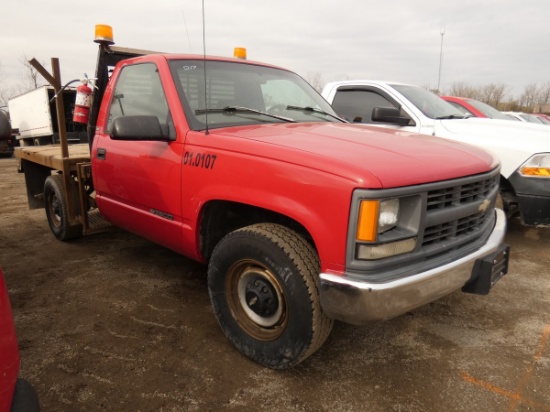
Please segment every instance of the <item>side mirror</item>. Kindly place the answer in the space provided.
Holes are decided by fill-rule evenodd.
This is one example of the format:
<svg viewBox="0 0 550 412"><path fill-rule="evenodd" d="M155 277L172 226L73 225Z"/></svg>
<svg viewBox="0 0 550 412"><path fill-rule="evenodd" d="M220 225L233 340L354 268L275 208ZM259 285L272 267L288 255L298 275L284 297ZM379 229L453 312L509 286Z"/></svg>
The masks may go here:
<svg viewBox="0 0 550 412"><path fill-rule="evenodd" d="M5 140L9 139L12 135L12 131L10 122L8 117L6 113L1 110L0 111L0 140Z"/></svg>
<svg viewBox="0 0 550 412"><path fill-rule="evenodd" d="M401 116L401 110L396 108L380 107L374 107L372 113L371 117L373 121L395 124L402 126L408 126L411 120L409 117Z"/></svg>
<svg viewBox="0 0 550 412"><path fill-rule="evenodd" d="M118 117L113 120L111 131L111 139L116 140L139 141L169 141L168 133L165 133L157 117L156 116L142 115L135 115L133 116L124 116Z"/></svg>

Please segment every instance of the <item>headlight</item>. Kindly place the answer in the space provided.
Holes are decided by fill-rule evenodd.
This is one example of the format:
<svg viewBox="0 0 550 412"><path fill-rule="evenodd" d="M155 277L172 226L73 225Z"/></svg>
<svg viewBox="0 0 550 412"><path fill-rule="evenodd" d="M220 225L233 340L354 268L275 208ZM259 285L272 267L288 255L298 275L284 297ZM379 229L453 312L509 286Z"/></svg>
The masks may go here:
<svg viewBox="0 0 550 412"><path fill-rule="evenodd" d="M399 199L391 199L380 202L380 212L378 222L378 233L383 233L393 228L397 225L399 213Z"/></svg>
<svg viewBox="0 0 550 412"><path fill-rule="evenodd" d="M361 199L358 211L356 234L356 254L355 258L363 260L374 260L411 252L415 249L417 240L417 232L418 210L416 206L420 199L416 197L406 197L408 198L376 199Z"/></svg>
<svg viewBox="0 0 550 412"><path fill-rule="evenodd" d="M531 177L550 178L550 154L539 154L533 156L528 160L519 168L519 172L521 176L527 177Z"/></svg>

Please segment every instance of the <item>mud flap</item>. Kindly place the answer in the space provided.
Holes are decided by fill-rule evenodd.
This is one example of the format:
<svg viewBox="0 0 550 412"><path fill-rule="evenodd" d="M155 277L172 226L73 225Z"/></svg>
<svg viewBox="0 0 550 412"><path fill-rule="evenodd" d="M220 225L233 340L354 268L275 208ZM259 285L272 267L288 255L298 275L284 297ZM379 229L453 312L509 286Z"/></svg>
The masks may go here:
<svg viewBox="0 0 550 412"><path fill-rule="evenodd" d="M498 280L508 272L508 267L510 250L510 246L506 244L501 244L496 252L482 259L477 260L473 268L471 280L463 286L462 291L466 293L478 294L483 295L487 295L492 287L495 285Z"/></svg>

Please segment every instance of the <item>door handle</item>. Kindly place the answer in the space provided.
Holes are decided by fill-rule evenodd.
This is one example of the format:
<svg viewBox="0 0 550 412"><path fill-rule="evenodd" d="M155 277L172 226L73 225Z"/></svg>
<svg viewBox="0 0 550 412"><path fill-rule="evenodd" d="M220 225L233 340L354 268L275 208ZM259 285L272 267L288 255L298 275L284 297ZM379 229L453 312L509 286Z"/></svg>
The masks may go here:
<svg viewBox="0 0 550 412"><path fill-rule="evenodd" d="M102 148L98 148L97 151L97 156L96 154L97 159L104 160L106 159L106 149Z"/></svg>

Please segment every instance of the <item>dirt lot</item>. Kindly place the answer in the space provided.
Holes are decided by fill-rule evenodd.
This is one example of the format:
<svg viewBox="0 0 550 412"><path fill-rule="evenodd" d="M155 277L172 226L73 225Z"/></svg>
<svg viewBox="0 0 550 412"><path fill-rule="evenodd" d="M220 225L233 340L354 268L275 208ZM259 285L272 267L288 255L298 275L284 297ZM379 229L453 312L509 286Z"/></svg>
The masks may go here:
<svg viewBox="0 0 550 412"><path fill-rule="evenodd" d="M44 211L27 209L23 176L16 173L15 159L0 159L0 257L13 307L22 358L21 376L31 381L38 391L43 411L263 411L550 411L550 228L527 229L514 220L509 227L507 241L513 246L510 273L502 279L488 296L465 295L459 292L393 320L370 327L358 327L337 323L327 342L319 352L294 369L282 372L265 369L245 359L227 342L213 316L206 288L206 267L117 229L65 243L55 240L48 227Z"/></svg>

